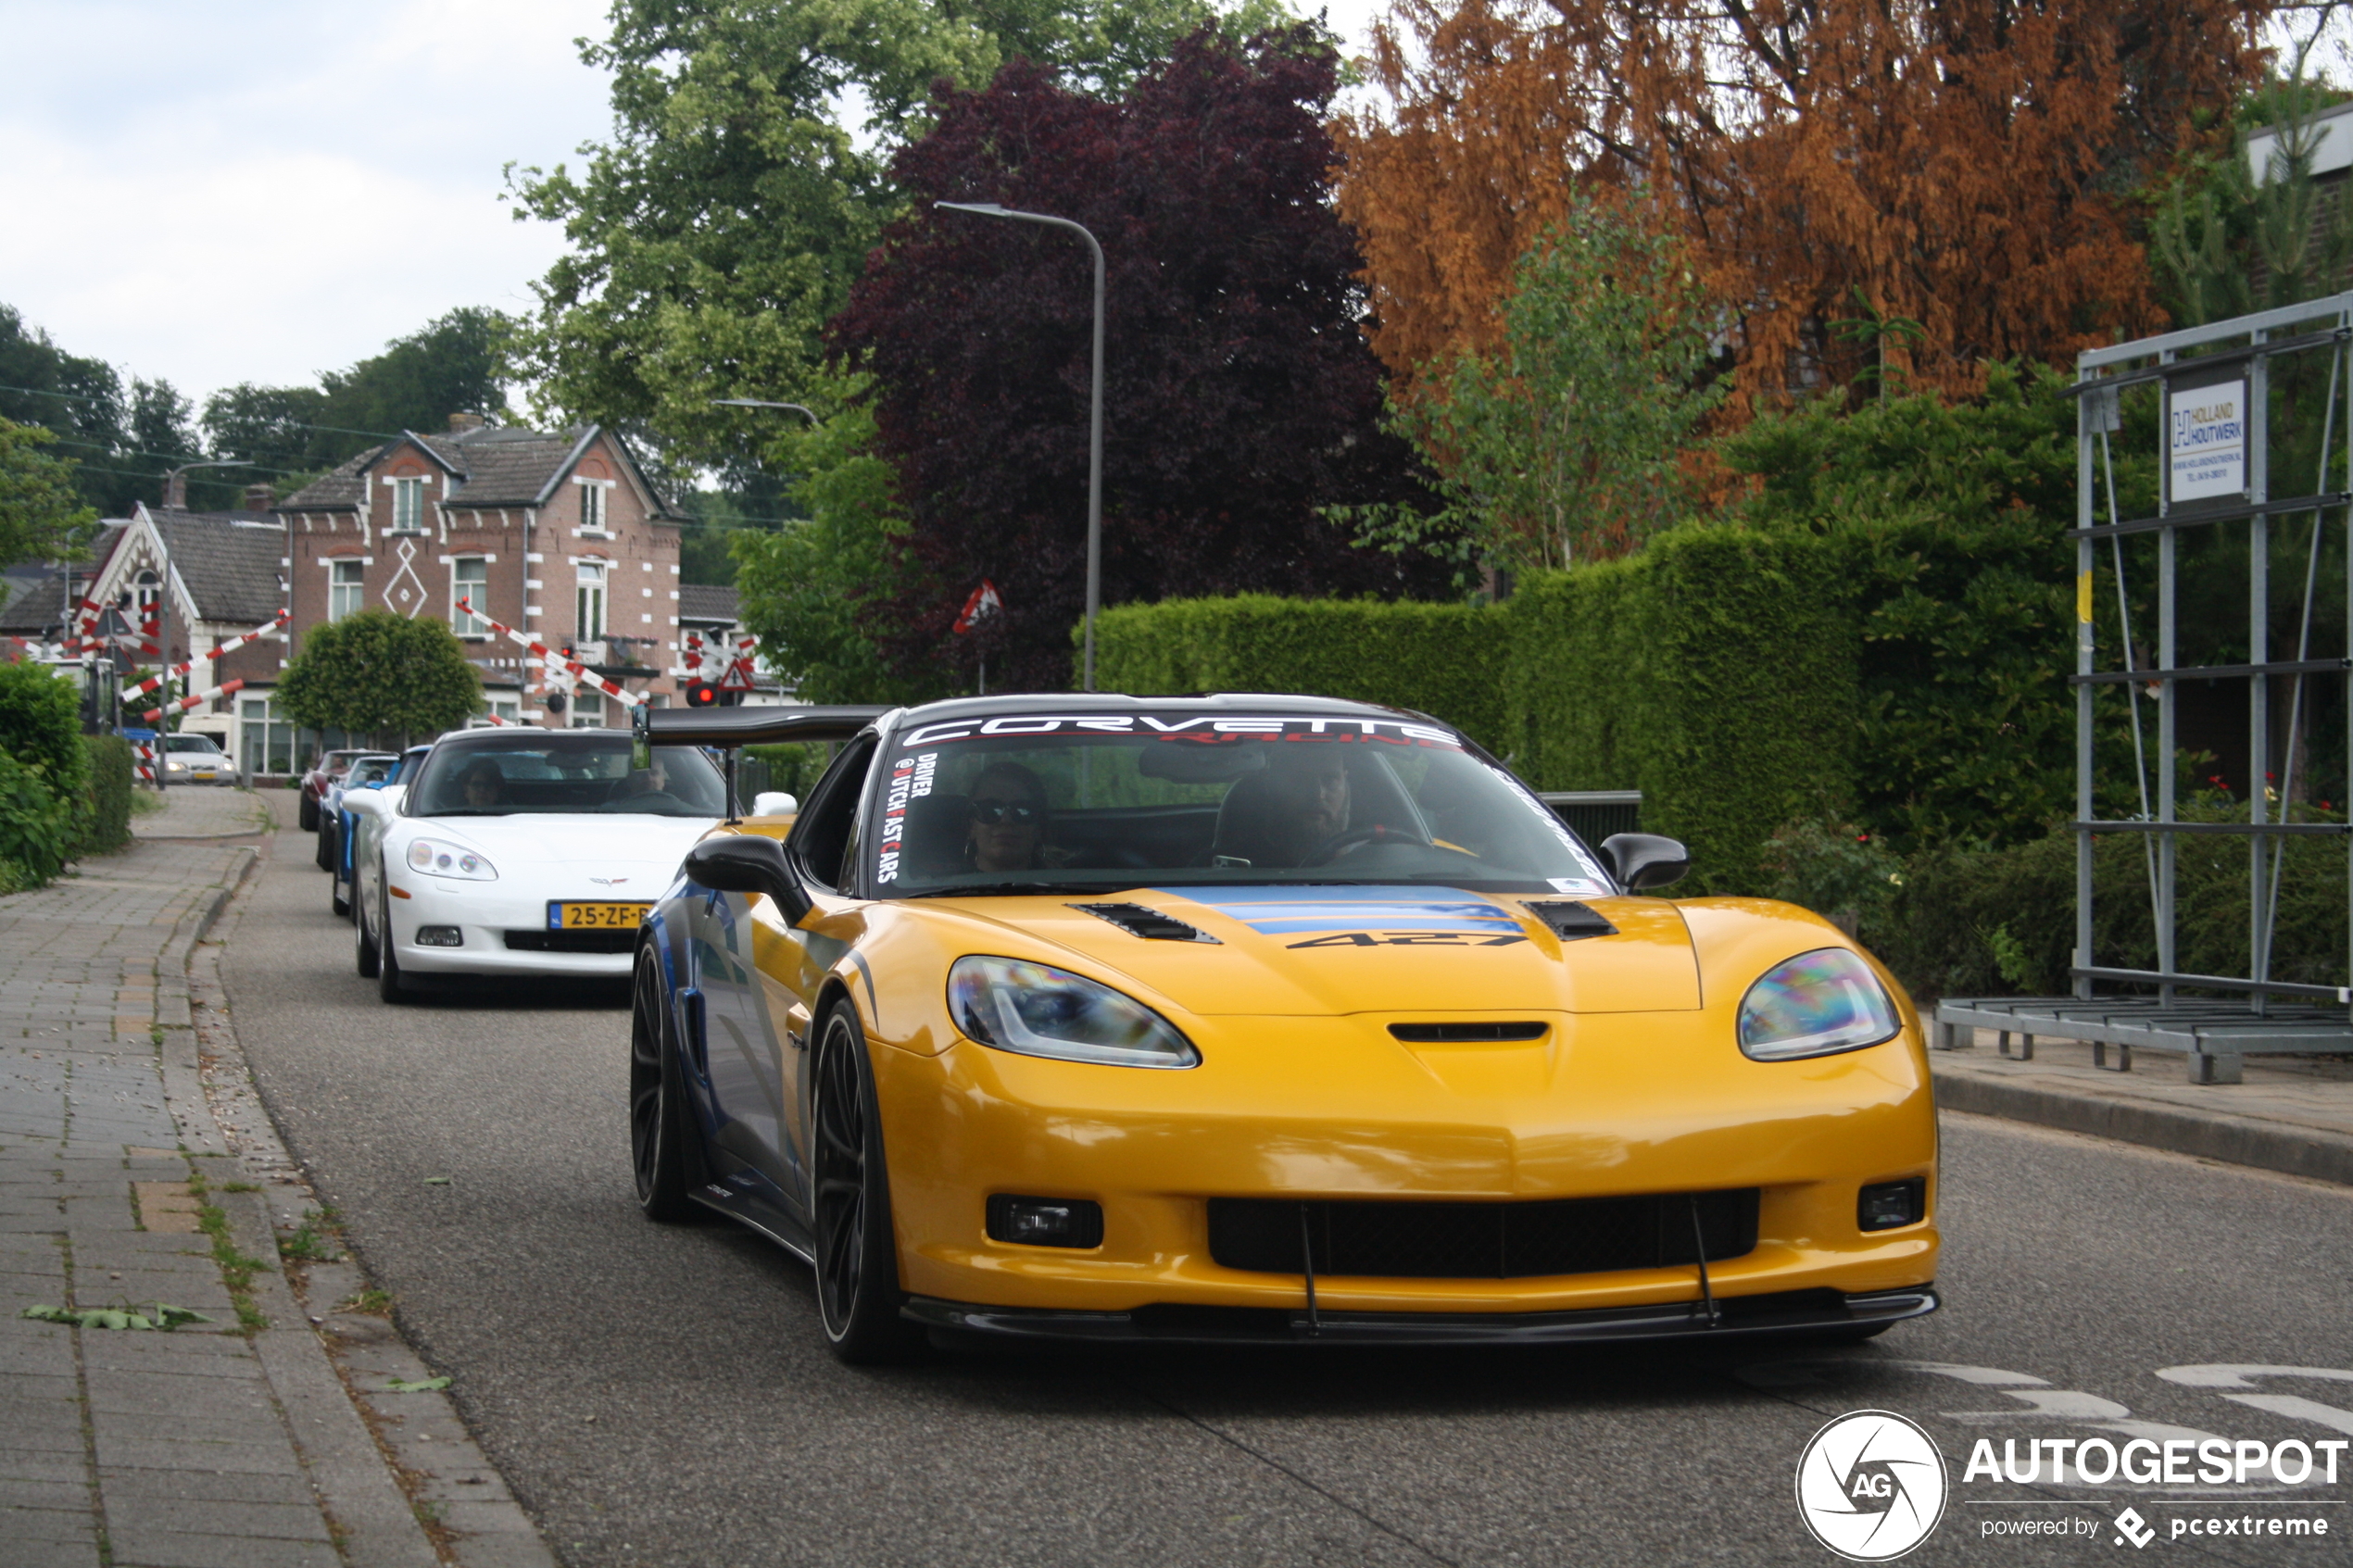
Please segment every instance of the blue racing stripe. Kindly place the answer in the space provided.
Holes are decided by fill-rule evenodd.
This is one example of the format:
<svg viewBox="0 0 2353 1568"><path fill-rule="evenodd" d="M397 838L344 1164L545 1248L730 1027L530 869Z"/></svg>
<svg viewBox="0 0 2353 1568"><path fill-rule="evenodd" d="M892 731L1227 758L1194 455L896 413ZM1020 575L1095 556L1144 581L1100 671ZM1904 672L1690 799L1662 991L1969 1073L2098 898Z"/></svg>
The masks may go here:
<svg viewBox="0 0 2353 1568"><path fill-rule="evenodd" d="M1515 935L1522 930L1517 918L1499 906L1457 891L1390 886L1319 890L1257 886L1239 888L1164 888L1155 890L1214 909L1265 935L1409 929ZM1452 897L1431 897L1432 892L1452 893Z"/></svg>

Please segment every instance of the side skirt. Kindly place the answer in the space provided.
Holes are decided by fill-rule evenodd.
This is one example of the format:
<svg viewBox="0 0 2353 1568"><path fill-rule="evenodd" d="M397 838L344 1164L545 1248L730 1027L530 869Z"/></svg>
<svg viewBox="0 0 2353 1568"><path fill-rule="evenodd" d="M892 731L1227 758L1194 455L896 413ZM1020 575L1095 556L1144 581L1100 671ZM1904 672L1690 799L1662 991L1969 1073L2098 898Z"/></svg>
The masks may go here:
<svg viewBox="0 0 2353 1568"><path fill-rule="evenodd" d="M783 1214L742 1190L719 1183L706 1182L693 1189L688 1196L700 1204L757 1232L807 1263L814 1266L814 1241L806 1225Z"/></svg>

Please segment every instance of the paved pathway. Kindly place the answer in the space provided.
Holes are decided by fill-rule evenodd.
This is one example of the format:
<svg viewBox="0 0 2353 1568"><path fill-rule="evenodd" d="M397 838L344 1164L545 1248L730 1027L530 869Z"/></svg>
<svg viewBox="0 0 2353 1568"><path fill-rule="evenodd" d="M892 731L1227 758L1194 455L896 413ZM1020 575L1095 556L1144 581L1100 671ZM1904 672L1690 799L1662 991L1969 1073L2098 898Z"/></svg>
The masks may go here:
<svg viewBox="0 0 2353 1568"><path fill-rule="evenodd" d="M496 1475L448 1417L442 1396L381 1393L387 1376L414 1381L426 1372L382 1320L333 1309L365 1285L348 1261L283 1267L281 1243L333 1259L333 1237L294 1240L312 1213L308 1195L258 1107L218 1002L217 945L198 946L269 841L220 838L268 821L263 803L244 791L170 790L165 813L139 817L140 841L47 889L0 899L0 1566L109 1564L115 1568L532 1562L551 1561ZM26 1320L25 1309L120 1309L156 1319L166 1306L202 1315L167 1333ZM401 1461L397 1430L409 1414L442 1443L439 1479ZM470 1510L464 1534L446 1526L445 1491ZM335 1357L312 1323L329 1323L354 1346Z"/></svg>
<svg viewBox="0 0 2353 1568"><path fill-rule="evenodd" d="M262 793L220 785L182 785L158 792L142 789L144 799L159 804L158 811L134 811L130 825L138 839L206 838L246 835L268 830L272 824L270 797L291 792L276 791Z"/></svg>

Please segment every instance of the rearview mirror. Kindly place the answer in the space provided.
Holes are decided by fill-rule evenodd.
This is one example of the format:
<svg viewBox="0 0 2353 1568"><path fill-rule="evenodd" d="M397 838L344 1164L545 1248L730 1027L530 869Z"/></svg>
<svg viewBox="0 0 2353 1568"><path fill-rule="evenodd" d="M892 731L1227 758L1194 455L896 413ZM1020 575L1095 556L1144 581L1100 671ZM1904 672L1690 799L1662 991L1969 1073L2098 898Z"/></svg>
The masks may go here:
<svg viewBox="0 0 2353 1568"><path fill-rule="evenodd" d="M381 808L382 800L379 792L352 788L346 791L341 802L343 809L352 812L356 816L375 816Z"/></svg>
<svg viewBox="0 0 2353 1568"><path fill-rule="evenodd" d="M1681 879L1690 869L1690 854L1682 843L1661 835L1635 833L1613 834L1600 845L1601 852L1608 859L1618 880L1631 892L1667 886Z"/></svg>
<svg viewBox="0 0 2353 1568"><path fill-rule="evenodd" d="M749 815L759 817L793 814L799 810L797 799L792 794L785 792L765 791L755 794Z"/></svg>
<svg viewBox="0 0 2353 1568"><path fill-rule="evenodd" d="M774 839L755 834L736 834L705 839L689 849L684 860L684 873L698 885L719 891L765 895L775 902L788 925L797 925L815 906L792 871L782 845Z"/></svg>

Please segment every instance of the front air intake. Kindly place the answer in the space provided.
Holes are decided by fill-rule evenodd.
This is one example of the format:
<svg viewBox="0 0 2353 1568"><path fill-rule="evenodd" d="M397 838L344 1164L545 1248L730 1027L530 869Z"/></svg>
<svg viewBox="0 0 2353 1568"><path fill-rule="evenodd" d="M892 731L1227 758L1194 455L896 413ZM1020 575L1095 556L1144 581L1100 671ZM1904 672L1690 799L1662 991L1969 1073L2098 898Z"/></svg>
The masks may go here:
<svg viewBox="0 0 2353 1568"><path fill-rule="evenodd" d="M1310 1200L1218 1198L1208 1203L1211 1255L1223 1267L1252 1272L1302 1274L1303 1243L1311 1245L1317 1275L1432 1278L1517 1278L1692 1265L1703 1237L1708 1262L1736 1258L1754 1250L1758 1235L1759 1188L1718 1191L1508 1202Z"/></svg>
<svg viewBox="0 0 2353 1568"><path fill-rule="evenodd" d="M1545 1036L1549 1025L1541 1022L1403 1022L1389 1024L1389 1032L1398 1040L1409 1043L1506 1043L1534 1041Z"/></svg>

